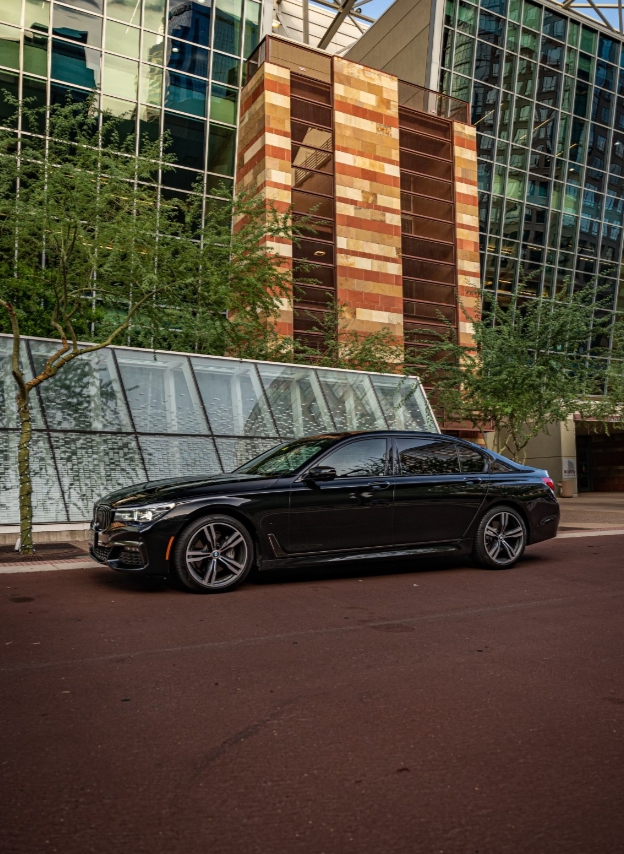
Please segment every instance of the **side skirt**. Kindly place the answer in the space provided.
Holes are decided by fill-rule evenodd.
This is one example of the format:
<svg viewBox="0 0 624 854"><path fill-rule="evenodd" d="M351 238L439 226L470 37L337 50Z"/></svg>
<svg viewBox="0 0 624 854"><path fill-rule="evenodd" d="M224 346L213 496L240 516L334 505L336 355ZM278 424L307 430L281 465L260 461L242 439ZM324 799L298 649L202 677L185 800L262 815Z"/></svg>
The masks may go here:
<svg viewBox="0 0 624 854"><path fill-rule="evenodd" d="M392 559L440 554L462 554L469 550L468 540L459 542L435 544L424 546L378 551L371 551L345 554L327 553L320 553L301 555L289 555L280 549L281 555L278 559L263 559L261 563L261 570L285 569L303 566L337 565L359 560Z"/></svg>

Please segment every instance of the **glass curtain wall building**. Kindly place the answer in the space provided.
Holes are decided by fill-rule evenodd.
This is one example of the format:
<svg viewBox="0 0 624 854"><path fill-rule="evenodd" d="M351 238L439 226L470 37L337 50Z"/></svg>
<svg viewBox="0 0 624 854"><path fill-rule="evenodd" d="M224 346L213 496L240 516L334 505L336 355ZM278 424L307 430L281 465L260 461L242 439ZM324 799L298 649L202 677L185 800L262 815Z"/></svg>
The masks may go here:
<svg viewBox="0 0 624 854"><path fill-rule="evenodd" d="M3 94L4 90L18 98L29 98L37 105L64 102L69 91L75 100L84 100L96 87L101 92L101 108L124 118L125 133L136 133L137 147L142 137L155 138L165 130L171 135L172 151L179 165L174 171L159 171L160 192L174 197L189 191L200 177L206 194L223 183L231 187L234 172L238 102L245 67L244 60L259 42L263 4L252 0L66 0L0 0L0 122L5 123L13 111Z"/></svg>
<svg viewBox="0 0 624 854"><path fill-rule="evenodd" d="M521 264L532 279L519 286L527 296L551 296L565 289L568 277L577 289L599 275L600 291L613 310L624 311L624 290L620 289L624 187L624 60L620 35L595 26L555 5L522 0L446 0L440 74L440 89L472 103L472 121L478 132L482 285L502 298L518 286Z"/></svg>
<svg viewBox="0 0 624 854"><path fill-rule="evenodd" d="M34 519L38 523L82 522L91 519L93 501L121 486L175 476L213 475L230 470L282 441L318 433L349 430L408 429L439 431L418 378L398 376L117 347L110 347L77 359L30 394L33 434L31 449ZM18 523L17 424L15 385L10 370L11 336L0 335L0 525ZM26 375L38 371L60 344L42 339L23 338L21 356Z"/></svg>

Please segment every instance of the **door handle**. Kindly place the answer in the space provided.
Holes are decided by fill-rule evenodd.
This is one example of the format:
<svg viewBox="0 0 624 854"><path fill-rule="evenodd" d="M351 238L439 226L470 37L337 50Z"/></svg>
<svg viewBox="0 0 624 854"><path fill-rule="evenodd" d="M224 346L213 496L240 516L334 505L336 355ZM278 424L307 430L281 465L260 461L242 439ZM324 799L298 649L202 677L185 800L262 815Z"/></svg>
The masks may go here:
<svg viewBox="0 0 624 854"><path fill-rule="evenodd" d="M464 481L466 485L472 485L479 484L483 482L483 478L475 478L471 479L468 479Z"/></svg>
<svg viewBox="0 0 624 854"><path fill-rule="evenodd" d="M390 482L384 482L378 483L374 482L368 484L366 488L374 491L378 491L386 489L390 486Z"/></svg>

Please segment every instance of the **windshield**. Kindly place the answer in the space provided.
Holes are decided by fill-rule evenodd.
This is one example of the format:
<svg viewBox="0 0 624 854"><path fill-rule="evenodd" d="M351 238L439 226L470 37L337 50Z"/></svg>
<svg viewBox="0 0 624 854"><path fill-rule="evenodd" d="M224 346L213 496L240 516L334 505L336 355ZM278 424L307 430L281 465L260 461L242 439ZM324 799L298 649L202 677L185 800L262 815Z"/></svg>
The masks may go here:
<svg viewBox="0 0 624 854"><path fill-rule="evenodd" d="M293 474L319 452L331 446L337 441L335 437L326 437L322 438L302 439L281 445L257 457L235 470L238 473L272 476L284 476Z"/></svg>

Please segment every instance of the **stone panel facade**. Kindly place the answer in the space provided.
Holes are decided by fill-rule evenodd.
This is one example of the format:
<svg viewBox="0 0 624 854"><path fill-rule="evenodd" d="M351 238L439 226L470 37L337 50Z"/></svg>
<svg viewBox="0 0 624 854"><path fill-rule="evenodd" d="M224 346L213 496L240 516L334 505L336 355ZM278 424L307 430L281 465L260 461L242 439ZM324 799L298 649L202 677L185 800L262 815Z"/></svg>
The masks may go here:
<svg viewBox="0 0 624 854"><path fill-rule="evenodd" d="M334 58L334 121L336 222L337 230L337 299L348 306L351 329L369 333L388 326L396 338L403 340L399 150L398 111L398 83L395 77L340 58Z"/></svg>
<svg viewBox="0 0 624 854"><path fill-rule="evenodd" d="M473 339L472 321L477 317L480 310L480 270L476 134L476 129L469 125L453 122L453 143L455 187L456 247L457 283L459 310L458 324L459 342L464 345L470 345Z"/></svg>
<svg viewBox="0 0 624 854"><path fill-rule="evenodd" d="M257 190L280 212L286 211L291 203L291 146L290 113L290 71L280 66L264 62L242 92L237 165L236 192ZM290 336L293 331L293 313L292 300L284 299L276 331L281 335ZM265 239L266 248L284 257L284 264L290 269L292 265L292 246L290 240Z"/></svg>

